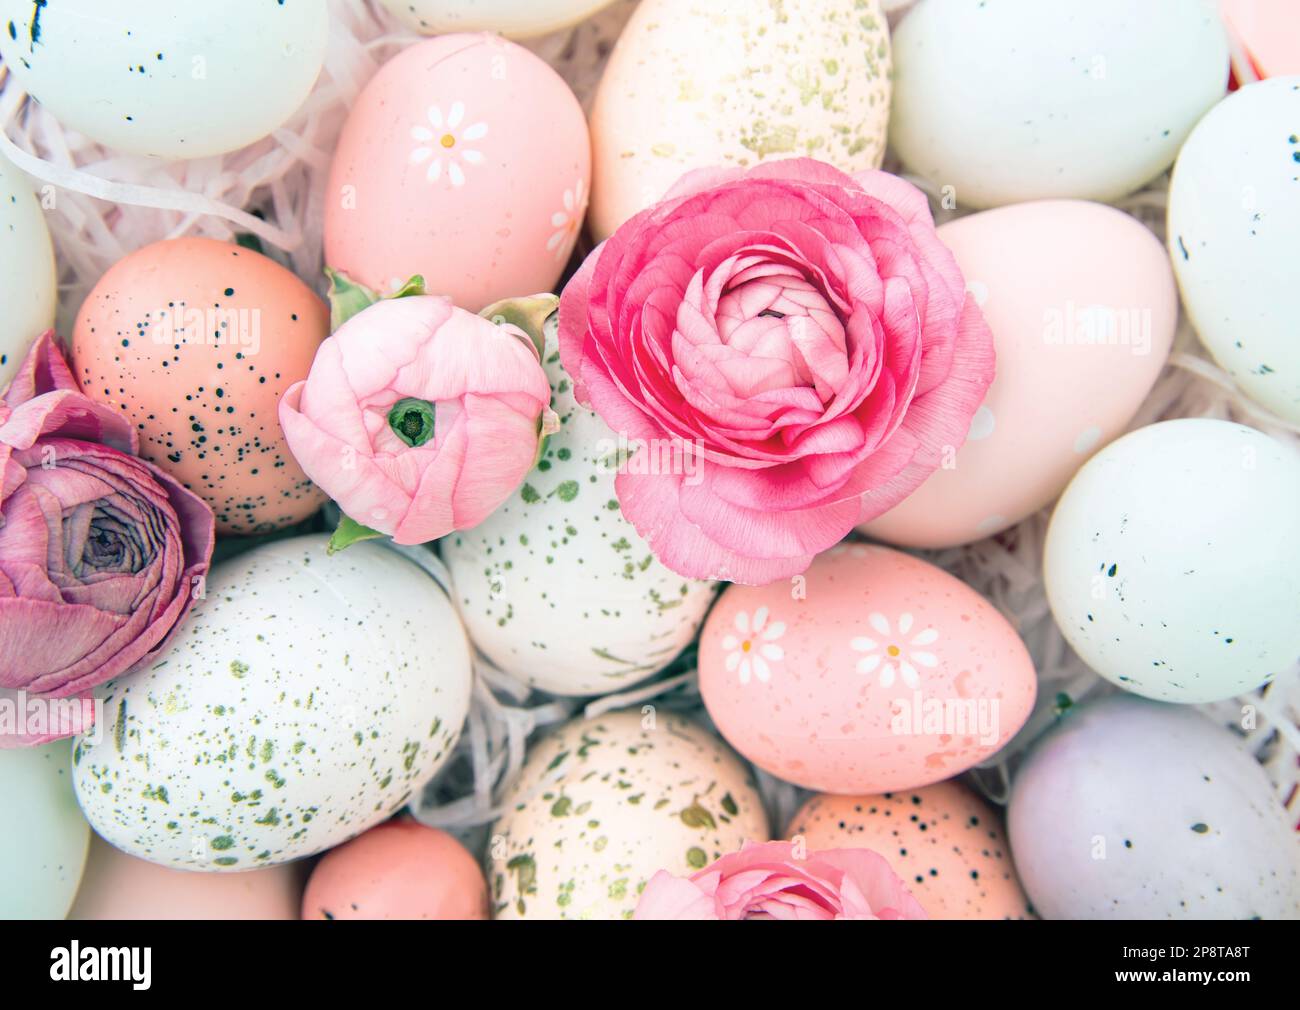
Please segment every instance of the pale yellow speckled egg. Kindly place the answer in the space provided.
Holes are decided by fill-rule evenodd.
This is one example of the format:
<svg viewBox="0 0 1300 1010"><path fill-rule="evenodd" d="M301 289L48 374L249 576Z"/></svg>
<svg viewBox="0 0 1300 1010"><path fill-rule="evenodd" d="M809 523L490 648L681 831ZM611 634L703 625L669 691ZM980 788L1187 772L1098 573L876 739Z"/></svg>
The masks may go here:
<svg viewBox="0 0 1300 1010"><path fill-rule="evenodd" d="M599 87L592 112L593 186L590 219L596 239L604 239L633 214L658 200L686 170L724 164L745 168L773 158L814 156L849 172L879 167L883 158L890 103L891 48L887 23L877 0L786 0L722 4L709 0L643 0L619 38Z"/></svg>
<svg viewBox="0 0 1300 1010"><path fill-rule="evenodd" d="M521 776L502 804L506 812L492 827L487 868L495 918L562 919L630 919L646 883L660 869L685 877L748 842L768 841L769 827L749 770L721 740L691 720L662 711L636 709L570 722L533 744Z"/></svg>

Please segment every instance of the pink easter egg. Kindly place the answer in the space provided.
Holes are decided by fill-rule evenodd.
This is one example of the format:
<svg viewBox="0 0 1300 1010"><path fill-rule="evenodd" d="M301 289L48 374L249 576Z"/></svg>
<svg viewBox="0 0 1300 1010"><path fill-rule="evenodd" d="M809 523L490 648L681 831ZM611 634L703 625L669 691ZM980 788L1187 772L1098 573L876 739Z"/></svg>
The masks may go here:
<svg viewBox="0 0 1300 1010"><path fill-rule="evenodd" d="M996 753L1027 720L1036 694L1036 674L1024 644L996 609L965 584L932 565L904 553L872 545L845 543L819 556L802 577L761 587L732 586L723 593L706 622L699 646L699 683L705 705L719 731L735 749L770 774L804 787L836 794L862 794L917 787L953 777Z"/></svg>
<svg viewBox="0 0 1300 1010"><path fill-rule="evenodd" d="M475 859L452 835L405 818L382 823L326 854L313 871L303 896L302 919L487 919L488 913L486 883Z"/></svg>
<svg viewBox="0 0 1300 1010"><path fill-rule="evenodd" d="M524 48L490 34L452 34L414 44L385 64L356 98L339 140L327 187L324 232L326 260L331 267L376 290L391 291L415 274L424 275L429 292L449 295L461 307L475 311L498 299L553 290L581 229L589 192L591 155L586 121L575 95L549 65Z"/></svg>
<svg viewBox="0 0 1300 1010"><path fill-rule="evenodd" d="M1249 60L1255 75L1262 78L1300 74L1300 5L1294 0L1221 0L1221 9L1226 26L1243 56Z"/></svg>

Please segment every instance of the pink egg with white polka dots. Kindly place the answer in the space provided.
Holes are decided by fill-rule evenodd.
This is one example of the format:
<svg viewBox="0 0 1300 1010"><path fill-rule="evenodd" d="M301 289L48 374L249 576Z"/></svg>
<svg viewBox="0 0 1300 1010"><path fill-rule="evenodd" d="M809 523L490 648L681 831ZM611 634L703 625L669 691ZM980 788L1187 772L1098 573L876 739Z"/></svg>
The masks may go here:
<svg viewBox="0 0 1300 1010"><path fill-rule="evenodd" d="M890 548L847 542L819 556L803 576L761 587L732 586L723 593L703 629L698 657L700 690L713 723L735 749L768 773L801 786L828 793L855 794L913 788L950 778L994 755L1026 721L1036 696L1036 675L1025 645L993 606L959 580L928 563Z"/></svg>

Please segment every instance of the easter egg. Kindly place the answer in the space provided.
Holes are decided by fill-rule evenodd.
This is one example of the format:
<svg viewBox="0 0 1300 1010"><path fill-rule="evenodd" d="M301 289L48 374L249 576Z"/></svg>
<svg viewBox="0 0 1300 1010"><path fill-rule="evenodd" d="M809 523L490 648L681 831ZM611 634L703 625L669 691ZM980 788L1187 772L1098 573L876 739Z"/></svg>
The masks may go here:
<svg viewBox="0 0 1300 1010"><path fill-rule="evenodd" d="M1300 424L1300 341L1296 335L1294 286L1300 241L1300 76L1274 78L1240 89L1204 117L1182 149L1170 184L1167 231L1170 251L1187 312L1203 344L1250 398L1294 424Z"/></svg>
<svg viewBox="0 0 1300 1010"><path fill-rule="evenodd" d="M451 32L488 31L499 32L512 38L528 38L570 26L607 7L612 0L381 0L384 6L406 26L423 34L439 34Z"/></svg>
<svg viewBox="0 0 1300 1010"><path fill-rule="evenodd" d="M416 273L425 277L428 292L449 295L459 307L476 311L500 299L551 290L560 277L583 222L590 186L590 149L586 121L576 98L554 70L526 49L498 37L482 34L441 36L410 46L380 68L353 104L337 145L326 194L324 233L326 262L355 281L381 291L392 291Z"/></svg>
<svg viewBox="0 0 1300 1010"><path fill-rule="evenodd" d="M1194 124L1226 92L1229 46L1213 0L1094 0L1086 4L1044 3L1039 0L919 0L894 31L895 76L890 141L907 168L971 207L984 207L1044 198L1115 199L1139 188L1168 168Z"/></svg>
<svg viewBox="0 0 1300 1010"><path fill-rule="evenodd" d="M92 834L90 852L82 883L69 917L74 920L297 920L303 885L303 866L295 864L273 866L237 874L219 874L172 869L125 854Z"/></svg>
<svg viewBox="0 0 1300 1010"><path fill-rule="evenodd" d="M0 56L19 84L69 128L126 153L167 158L194 158L232 151L255 142L283 124L299 107L314 85L323 63L328 31L328 14L320 0L227 0L219 5L153 0L62 0L56 3L0 0Z"/></svg>
<svg viewBox="0 0 1300 1010"><path fill-rule="evenodd" d="M473 857L452 835L408 820L392 820L379 825L326 854L313 871L302 901L302 919L484 919L488 918L487 891L482 871Z"/></svg>
<svg viewBox="0 0 1300 1010"><path fill-rule="evenodd" d="M76 804L69 772L70 744L65 740L37 747L0 749L0 811L4 811L4 828L0 832L0 865L6 869L0 875L0 919L63 919L72 903L85 865L90 831Z"/></svg>
<svg viewBox="0 0 1300 1010"><path fill-rule="evenodd" d="M1230 732L1192 708L1166 705L1120 693L1069 711L1063 720L1036 744L1014 779L1007 827L1019 874L1036 910L1047 919L1195 919L1300 918L1300 849L1267 775Z"/></svg>
<svg viewBox="0 0 1300 1010"><path fill-rule="evenodd" d="M1098 454L1074 477L1053 513L1044 548L1044 580L1054 618L1066 640L1094 671L1129 691L1168 702L1203 703L1251 691L1292 665L1300 652L1300 479L1300 451L1248 427L1224 421L1198 418L1167 421L1131 432Z"/></svg>
<svg viewBox="0 0 1300 1010"><path fill-rule="evenodd" d="M699 684L704 703L720 734L745 757L778 778L818 791L853 795L914 788L951 777L992 756L1022 726L1031 711L1036 691L1035 671L1025 647L1005 619L985 600L960 581L928 563L888 548L846 542L817 557L803 577L762 587L730 586L708 616L699 644Z"/></svg>
<svg viewBox="0 0 1300 1010"><path fill-rule="evenodd" d="M630 919L646 883L660 870L685 877L749 841L768 841L766 817L749 771L723 743L696 723L665 711L641 713L638 709L571 721L531 745L522 774L501 803L504 814L492 827L487 870L495 919Z"/></svg>
<svg viewBox="0 0 1300 1010"><path fill-rule="evenodd" d="M970 790L955 782L941 782L921 789L867 796L814 795L796 814L787 831L787 838L802 839L808 851L842 848L867 848L885 857L932 919L1025 919L1033 917L1016 876L999 814Z"/></svg>
<svg viewBox="0 0 1300 1010"><path fill-rule="evenodd" d="M1219 0L1227 28L1238 44L1255 77L1261 78L1300 74L1300 7L1292 0ZM1246 76L1238 73L1239 80ZM1238 57L1234 54L1234 66Z"/></svg>
<svg viewBox="0 0 1300 1010"><path fill-rule="evenodd" d="M562 429L548 439L542 458L522 486L482 524L442 539L441 554L452 573L457 604L472 640L494 665L530 686L563 695L601 694L618 690L650 676L667 666L694 638L715 595L716 583L685 579L665 568L621 513L614 489L621 449L613 433L595 413L577 404L557 354L554 325L548 325L545 363Z"/></svg>
<svg viewBox="0 0 1300 1010"><path fill-rule="evenodd" d="M592 231L600 241L640 210L658 201L687 170L721 165L743 167L782 157L814 157L849 172L879 167L883 158L890 103L891 54L888 27L878 0L820 0L726 5L699 0L642 0L618 39L596 93L591 118L593 157Z"/></svg>
<svg viewBox="0 0 1300 1010"><path fill-rule="evenodd" d="M972 422L966 439L917 490L889 512L860 528L868 535L902 545L935 548L971 542L1012 526L1054 500L1084 460L1127 428L1159 374L1170 349L1177 320L1177 295L1166 250L1147 228L1128 215L1104 205L1080 201L1039 201L981 212L940 226L938 236L953 252L994 336L998 372Z"/></svg>
<svg viewBox="0 0 1300 1010"><path fill-rule="evenodd" d="M471 661L463 630L444 592L419 566L381 544L361 543L329 556L323 534L263 544L214 569L202 600L167 653L148 669L111 683L104 693L105 717L102 739L77 738L73 779L83 811L101 837L132 855L175 868L236 871L274 865L329 849L387 818L441 767L458 739L471 696Z"/></svg>
<svg viewBox="0 0 1300 1010"><path fill-rule="evenodd" d="M36 338L54 325L57 299L57 273L52 244L42 210L27 176L0 155L0 303L5 307L0 319L0 392L7 386Z"/></svg>
<svg viewBox="0 0 1300 1010"><path fill-rule="evenodd" d="M289 453L277 416L278 399L291 384L306 377L316 350L328 333L328 312L323 302L295 275L265 256L234 244L194 237L152 243L119 261L98 282L78 312L71 348L73 372L86 395L124 412L139 432L141 456L177 478L212 506L220 535L270 532L310 517L325 500Z"/></svg>

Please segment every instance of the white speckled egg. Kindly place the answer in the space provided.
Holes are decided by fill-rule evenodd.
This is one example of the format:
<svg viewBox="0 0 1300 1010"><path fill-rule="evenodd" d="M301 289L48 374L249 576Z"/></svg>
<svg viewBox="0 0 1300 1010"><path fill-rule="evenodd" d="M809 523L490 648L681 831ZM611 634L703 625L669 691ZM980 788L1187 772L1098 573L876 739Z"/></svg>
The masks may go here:
<svg viewBox="0 0 1300 1010"><path fill-rule="evenodd" d="M891 54L888 28L878 0L771 0L767 2L720 4L711 0L642 0L619 38L600 83L591 113L593 156L592 231L601 240L636 213L655 202L688 170L718 165L749 166L774 158L811 156L849 172L879 167L883 158L890 103Z"/></svg>
<svg viewBox="0 0 1300 1010"><path fill-rule="evenodd" d="M34 748L0 749L0 857L0 919L63 919L73 903L86 861L90 831L77 806L69 775L69 745L66 740Z"/></svg>
<svg viewBox="0 0 1300 1010"><path fill-rule="evenodd" d="M624 688L661 670L694 638L714 597L716 583L685 579L663 567L621 512L614 492L619 446L611 430L593 412L577 404L557 355L553 317L547 327L546 368L553 392L552 406L561 417L562 429L549 438L542 458L523 486L478 527L443 538L441 552L451 571L461 615L474 642L496 666L536 688L564 695L602 694Z"/></svg>
<svg viewBox="0 0 1300 1010"><path fill-rule="evenodd" d="M206 596L166 655L148 669L110 684L104 694L105 724L100 742L79 738L74 753L74 781L82 808L100 836L132 855L177 868L239 871L283 862L331 848L388 817L442 765L458 738L469 704L471 673L468 646L454 609L438 585L415 564L378 543L361 543L330 557L323 534L262 545L218 567L207 584Z"/></svg>
<svg viewBox="0 0 1300 1010"><path fill-rule="evenodd" d="M1300 918L1300 846L1266 775L1230 732L1192 708L1166 705L1120 694L1072 710L1036 745L1014 779L1007 826L1017 869L1036 910L1047 919L1191 919Z"/></svg>
<svg viewBox="0 0 1300 1010"><path fill-rule="evenodd" d="M1170 186L1167 230L1170 252L1186 308L1203 344L1249 397L1293 423L1300 423L1300 343L1294 282L1300 257L1300 76L1274 78L1239 90L1204 116L1180 152Z"/></svg>
<svg viewBox="0 0 1300 1010"><path fill-rule="evenodd" d="M545 919L630 919L646 883L659 869L684 877L748 842L768 841L769 826L748 769L719 739L694 722L672 713L635 710L572 721L533 743L522 774L501 805L507 811L492 827L487 868L495 918Z"/></svg>
<svg viewBox="0 0 1300 1010"><path fill-rule="evenodd" d="M390 11L407 26L423 34L438 34L452 32L495 31L512 38L528 38L563 28L587 18L609 4L612 0L380 0Z"/></svg>
<svg viewBox="0 0 1300 1010"><path fill-rule="evenodd" d="M329 29L323 0L225 0L221 4L177 3L172 0L60 0L56 3L0 0L0 54L18 83L68 127L123 152L167 158L192 158L228 152L255 142L283 124L307 96L321 69Z"/></svg>
<svg viewBox="0 0 1300 1010"><path fill-rule="evenodd" d="M1110 200L1132 192L1168 168L1197 119L1224 95L1228 78L1228 43L1213 0L1090 0L1086 3L1033 0L921 0L903 19L894 32L895 76L890 142L908 168L940 187L953 186L957 202L977 208L1052 197Z"/></svg>
<svg viewBox="0 0 1300 1010"><path fill-rule="evenodd" d="M1078 472L1055 508L1043 553L1047 595L1058 626L1075 651L1099 674L1130 691L1164 701L1199 703L1226 698L1258 687L1296 662L1300 647L1300 451L1247 426L1196 417L1163 422L1130 433L1101 451Z"/></svg>
<svg viewBox="0 0 1300 1010"><path fill-rule="evenodd" d="M5 306L0 318L0 392L8 385L34 340L54 325L57 296L57 274L52 244L42 210L27 176L0 156L0 305Z"/></svg>

